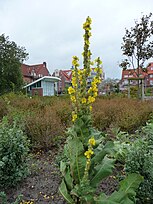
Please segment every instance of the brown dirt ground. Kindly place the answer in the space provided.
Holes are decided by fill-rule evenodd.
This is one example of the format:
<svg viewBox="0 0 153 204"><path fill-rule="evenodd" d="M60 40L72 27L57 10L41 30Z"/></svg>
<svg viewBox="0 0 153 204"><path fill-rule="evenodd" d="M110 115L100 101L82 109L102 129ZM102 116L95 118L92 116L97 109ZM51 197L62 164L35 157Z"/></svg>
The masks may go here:
<svg viewBox="0 0 153 204"><path fill-rule="evenodd" d="M58 188L61 181L61 175L59 171L58 165L56 164L55 159L57 154L57 150L53 150L52 152L51 150L47 152L39 151L31 156L30 163L31 168L31 172L29 176L22 182L17 186L13 188L6 189L0 189L0 191L4 191L5 192L7 196L8 202L10 204L15 201L18 195L22 195L22 202L25 203L23 202L33 201L34 204L64 204L66 203L58 191ZM111 193L117 188L118 184L114 176L111 176L105 180L101 183L97 192L103 191L107 194Z"/></svg>

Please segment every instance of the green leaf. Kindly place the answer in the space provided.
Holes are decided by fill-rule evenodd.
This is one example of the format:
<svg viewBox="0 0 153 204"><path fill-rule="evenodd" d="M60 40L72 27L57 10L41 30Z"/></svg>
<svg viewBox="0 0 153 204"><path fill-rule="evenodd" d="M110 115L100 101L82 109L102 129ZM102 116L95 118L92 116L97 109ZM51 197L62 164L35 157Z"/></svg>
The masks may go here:
<svg viewBox="0 0 153 204"><path fill-rule="evenodd" d="M70 171L67 166L67 169L64 179L68 189L69 190L71 191L73 187L73 180L70 174Z"/></svg>
<svg viewBox="0 0 153 204"><path fill-rule="evenodd" d="M94 156L92 160L93 165L97 163L97 164L103 160L103 159L106 155L107 154L111 153L113 151L114 143L110 141L106 143L105 147Z"/></svg>
<svg viewBox="0 0 153 204"><path fill-rule="evenodd" d="M127 193L131 192L131 190L136 190L139 186L142 181L143 181L143 177L141 175L134 173L130 174L124 179L124 180L120 182L120 190L125 191Z"/></svg>
<svg viewBox="0 0 153 204"><path fill-rule="evenodd" d="M143 180L142 176L141 176L138 174L132 173L134 174L129 174L124 180L120 182L120 188L118 192L114 192L109 198L108 196L108 200L118 202L116 203L125 204L134 204L135 202L136 191L140 184Z"/></svg>
<svg viewBox="0 0 153 204"><path fill-rule="evenodd" d="M60 170L63 176L65 176L66 164L66 162L60 161Z"/></svg>
<svg viewBox="0 0 153 204"><path fill-rule="evenodd" d="M68 203L73 204L74 204L74 202L70 195L69 195L64 181L62 179L62 182L59 188L59 190L61 194Z"/></svg>
<svg viewBox="0 0 153 204"><path fill-rule="evenodd" d="M98 198L95 199L96 203L97 204L120 204L118 202L109 200L108 201L108 197L103 193L101 193L99 197L98 195Z"/></svg>
<svg viewBox="0 0 153 204"><path fill-rule="evenodd" d="M97 187L98 185L101 181L103 179L110 175L112 172L113 167L114 169L114 160L112 159L108 159L110 158L105 157L100 165L97 165L95 168L96 172L94 176L91 181L91 186L93 187Z"/></svg>
<svg viewBox="0 0 153 204"><path fill-rule="evenodd" d="M86 159L84 155L84 150L82 142L77 138L72 138L74 139L69 139L66 146L67 157L69 158L70 163L70 167L71 175L75 181L76 184L80 182L84 174L84 171L86 163Z"/></svg>

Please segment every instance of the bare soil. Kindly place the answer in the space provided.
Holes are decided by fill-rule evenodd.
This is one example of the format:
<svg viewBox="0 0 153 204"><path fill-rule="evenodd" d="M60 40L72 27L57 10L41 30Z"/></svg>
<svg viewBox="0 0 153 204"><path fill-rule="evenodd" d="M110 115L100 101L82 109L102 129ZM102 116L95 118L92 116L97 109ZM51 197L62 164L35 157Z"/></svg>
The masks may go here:
<svg viewBox="0 0 153 204"><path fill-rule="evenodd" d="M54 149L47 152L39 151L31 156L30 161L30 166L31 172L29 176L25 179L20 184L13 188L5 189L0 189L0 191L4 191L5 192L7 196L8 202L10 204L15 201L18 196L18 195L22 195L22 203L26 203L29 201L33 201L34 204L66 204L66 203L63 198L60 194L58 190L61 180L61 175L59 169L59 168L56 162L57 150ZM101 183L97 192L103 191L104 192L109 195L111 193L117 188L118 184L117 179L116 181L115 176L111 176L105 180ZM114 175L116 174L115 172Z"/></svg>

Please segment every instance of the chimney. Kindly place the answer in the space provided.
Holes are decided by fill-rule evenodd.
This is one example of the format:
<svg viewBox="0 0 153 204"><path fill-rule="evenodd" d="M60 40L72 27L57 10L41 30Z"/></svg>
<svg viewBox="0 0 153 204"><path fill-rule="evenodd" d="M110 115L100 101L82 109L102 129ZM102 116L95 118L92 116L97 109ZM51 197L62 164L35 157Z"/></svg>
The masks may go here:
<svg viewBox="0 0 153 204"><path fill-rule="evenodd" d="M43 67L47 68L46 67L46 62L43 62Z"/></svg>

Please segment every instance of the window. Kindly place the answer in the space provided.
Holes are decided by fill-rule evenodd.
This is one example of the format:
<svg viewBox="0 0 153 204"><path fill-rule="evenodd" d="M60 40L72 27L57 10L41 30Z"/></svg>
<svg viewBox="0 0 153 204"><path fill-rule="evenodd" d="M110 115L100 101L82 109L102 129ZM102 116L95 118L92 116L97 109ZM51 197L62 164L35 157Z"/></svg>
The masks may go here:
<svg viewBox="0 0 153 204"><path fill-rule="evenodd" d="M151 67L151 70L153 70L153 67Z"/></svg>
<svg viewBox="0 0 153 204"><path fill-rule="evenodd" d="M128 80L124 80L124 85L127 85L128 84Z"/></svg>
<svg viewBox="0 0 153 204"><path fill-rule="evenodd" d="M124 75L124 78L128 78L128 75Z"/></svg>
<svg viewBox="0 0 153 204"><path fill-rule="evenodd" d="M150 85L153 85L153 80L150 80Z"/></svg>
<svg viewBox="0 0 153 204"><path fill-rule="evenodd" d="M152 78L153 78L153 74L150 74L149 77Z"/></svg>

